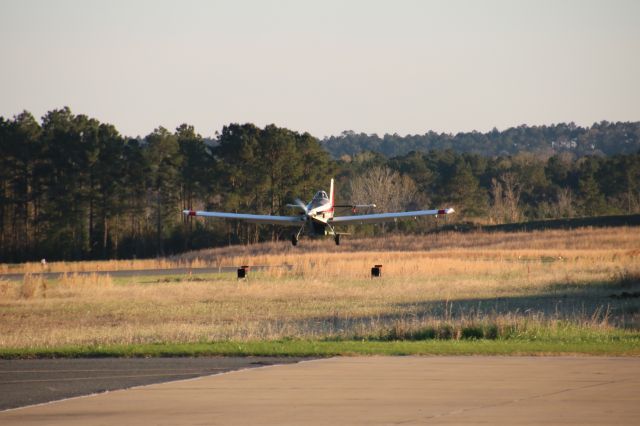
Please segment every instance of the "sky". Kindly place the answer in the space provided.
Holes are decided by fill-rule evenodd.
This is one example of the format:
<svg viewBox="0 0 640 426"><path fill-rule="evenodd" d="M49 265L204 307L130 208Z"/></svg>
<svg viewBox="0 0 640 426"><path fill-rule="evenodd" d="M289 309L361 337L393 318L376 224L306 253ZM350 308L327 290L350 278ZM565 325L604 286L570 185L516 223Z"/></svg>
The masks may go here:
<svg viewBox="0 0 640 426"><path fill-rule="evenodd" d="M369 133L422 134L430 130L451 133L573 121L584 126L601 121L640 121L640 1L628 0L455 0L441 1L277 0L196 1L0 0L0 116L10 118L26 109L39 118L52 109L69 106L75 114L85 114L114 125L125 136L147 135L160 125L172 130L182 123L192 124L202 136L212 136L226 124L251 122L261 127L270 123L323 138L347 130Z"/></svg>

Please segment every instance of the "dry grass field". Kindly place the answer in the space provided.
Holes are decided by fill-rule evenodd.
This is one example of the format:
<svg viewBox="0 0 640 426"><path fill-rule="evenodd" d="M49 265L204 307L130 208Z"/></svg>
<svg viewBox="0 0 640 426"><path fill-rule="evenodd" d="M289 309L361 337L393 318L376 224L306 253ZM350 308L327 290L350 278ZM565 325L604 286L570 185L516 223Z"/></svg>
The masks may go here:
<svg viewBox="0 0 640 426"><path fill-rule="evenodd" d="M59 280L45 280L34 274L27 274L22 282L0 281L0 348L19 348L171 342L245 341L296 338L323 339L377 339L384 340L434 338L451 339L480 338L561 338L567 334L588 337L593 333L603 334L640 328L640 237L638 228L615 228L511 233L444 234L345 241L339 248L330 241L304 241L295 249L285 242L207 250L162 260L61 263L51 263L49 270L70 272ZM137 269L178 266L227 266L243 264L273 266L262 272L250 272L248 280L238 281L233 274L119 278L73 275L74 271ZM38 264L0 265L1 272L38 272L43 268ZM369 269L375 264L383 264L383 277L371 280Z"/></svg>

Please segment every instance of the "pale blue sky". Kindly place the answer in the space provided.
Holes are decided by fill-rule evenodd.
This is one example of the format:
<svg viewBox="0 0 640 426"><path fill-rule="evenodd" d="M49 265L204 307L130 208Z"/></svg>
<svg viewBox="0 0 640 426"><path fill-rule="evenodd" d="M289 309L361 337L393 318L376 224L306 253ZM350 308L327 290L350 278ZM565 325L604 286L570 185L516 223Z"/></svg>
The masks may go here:
<svg viewBox="0 0 640 426"><path fill-rule="evenodd" d="M429 130L453 132L572 121L585 126L597 121L640 121L640 1L499 0L491 1L267 1L66 1L0 0L0 115L10 117L26 108L38 117L51 109L67 105L76 113L83 113L114 124L124 135L144 135L161 125L171 129L186 121L207 137L231 122L252 122L261 126L272 123L321 137L348 129L370 133L423 133Z"/></svg>

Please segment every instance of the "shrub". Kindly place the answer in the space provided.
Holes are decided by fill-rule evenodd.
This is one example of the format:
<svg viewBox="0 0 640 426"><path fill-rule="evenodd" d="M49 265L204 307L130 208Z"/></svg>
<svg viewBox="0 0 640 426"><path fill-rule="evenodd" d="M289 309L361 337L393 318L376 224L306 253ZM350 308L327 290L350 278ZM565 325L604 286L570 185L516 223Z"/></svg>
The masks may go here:
<svg viewBox="0 0 640 426"><path fill-rule="evenodd" d="M462 339L482 339L484 336L484 332L482 327L480 326L466 326L468 327L463 327L460 334Z"/></svg>

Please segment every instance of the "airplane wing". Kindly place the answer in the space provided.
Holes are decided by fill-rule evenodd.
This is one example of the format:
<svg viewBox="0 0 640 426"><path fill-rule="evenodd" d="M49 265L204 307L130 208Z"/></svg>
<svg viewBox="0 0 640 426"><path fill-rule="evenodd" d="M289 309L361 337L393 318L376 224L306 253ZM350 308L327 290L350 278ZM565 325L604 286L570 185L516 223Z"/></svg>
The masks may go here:
<svg viewBox="0 0 640 426"><path fill-rule="evenodd" d="M198 216L211 217L225 219L246 221L250 223L279 225L284 226L294 226L299 227L303 225L305 221L303 216L280 216L266 215L246 214L219 212L198 211L190 210L184 210L183 213L188 216Z"/></svg>
<svg viewBox="0 0 640 426"><path fill-rule="evenodd" d="M444 215L454 213L454 208L446 208L448 209L432 210L426 210L392 213L371 214L348 216L335 217L329 221L332 224L340 225L355 224L378 223L394 221L401 219L414 219L420 216L437 215Z"/></svg>

